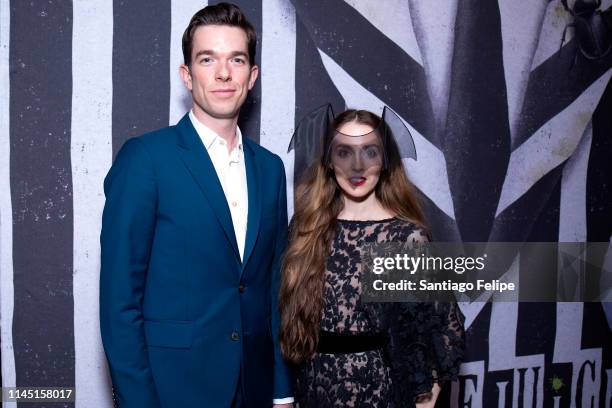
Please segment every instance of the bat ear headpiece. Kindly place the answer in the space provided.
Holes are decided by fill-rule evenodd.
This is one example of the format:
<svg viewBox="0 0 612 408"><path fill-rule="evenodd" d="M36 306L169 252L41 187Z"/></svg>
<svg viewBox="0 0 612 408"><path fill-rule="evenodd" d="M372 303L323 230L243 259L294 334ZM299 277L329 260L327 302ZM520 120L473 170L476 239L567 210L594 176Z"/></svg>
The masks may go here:
<svg viewBox="0 0 612 408"><path fill-rule="evenodd" d="M382 117L376 128L364 134L344 133L333 127L334 115L331 105L327 104L316 109L308 114L298 123L290 142L288 152L294 149L306 158L307 166L311 166L319 158L326 166L339 167L353 173L357 170L364 169L374 166L379 166L383 169L388 169L393 143L399 152L400 158L417 158L416 151L413 139L408 129L399 116L388 107L384 107Z"/></svg>

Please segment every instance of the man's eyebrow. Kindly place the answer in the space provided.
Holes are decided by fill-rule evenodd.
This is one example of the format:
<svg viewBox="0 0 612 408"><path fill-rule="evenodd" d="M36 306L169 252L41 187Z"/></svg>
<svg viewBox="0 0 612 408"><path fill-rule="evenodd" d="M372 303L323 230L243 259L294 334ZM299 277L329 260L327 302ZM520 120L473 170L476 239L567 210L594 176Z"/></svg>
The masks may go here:
<svg viewBox="0 0 612 408"><path fill-rule="evenodd" d="M196 53L194 58L197 58L202 55L214 55L214 51L210 50L201 50Z"/></svg>
<svg viewBox="0 0 612 408"><path fill-rule="evenodd" d="M196 53L194 58L198 58L202 55L208 55L215 56L216 52L213 50L204 49L206 50L201 50ZM240 56L247 57L247 53L243 51L234 51L229 54L231 58L232 57Z"/></svg>
<svg viewBox="0 0 612 408"><path fill-rule="evenodd" d="M246 52L242 51L234 51L230 53L231 58L232 57L241 56L246 57L248 56Z"/></svg>

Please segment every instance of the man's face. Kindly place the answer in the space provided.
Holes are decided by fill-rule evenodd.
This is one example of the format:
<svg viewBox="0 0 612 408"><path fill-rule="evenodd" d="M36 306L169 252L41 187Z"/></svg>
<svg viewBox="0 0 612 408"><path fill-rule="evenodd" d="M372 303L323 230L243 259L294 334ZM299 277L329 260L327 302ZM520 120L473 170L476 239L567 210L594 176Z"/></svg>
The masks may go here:
<svg viewBox="0 0 612 408"><path fill-rule="evenodd" d="M248 91L253 87L258 75L258 67L249 65L247 38L245 31L237 27L221 25L208 25L199 27L194 32L191 67L182 65L180 71L181 77L187 88L191 91L196 115L202 119L232 119L238 116L240 108L246 99Z"/></svg>

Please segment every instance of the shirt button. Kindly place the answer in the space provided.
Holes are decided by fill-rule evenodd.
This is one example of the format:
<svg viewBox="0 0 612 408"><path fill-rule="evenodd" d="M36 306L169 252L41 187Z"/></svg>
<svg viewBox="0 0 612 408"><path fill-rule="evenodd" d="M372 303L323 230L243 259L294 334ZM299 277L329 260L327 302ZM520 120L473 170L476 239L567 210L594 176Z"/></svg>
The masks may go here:
<svg viewBox="0 0 612 408"><path fill-rule="evenodd" d="M220 145L224 146L225 145L225 141L223 140L221 140L220 143Z"/></svg>
<svg viewBox="0 0 612 408"><path fill-rule="evenodd" d="M233 331L235 332L232 332L230 337L232 341L238 341L240 338L240 336L238 332L237 331Z"/></svg>
<svg viewBox="0 0 612 408"><path fill-rule="evenodd" d="M242 284L240 284L238 290L239 288L239 292L241 293L244 293L246 289L246 286Z"/></svg>
<svg viewBox="0 0 612 408"><path fill-rule="evenodd" d="M237 207L238 203L236 201L232 201L231 205L234 207Z"/></svg>

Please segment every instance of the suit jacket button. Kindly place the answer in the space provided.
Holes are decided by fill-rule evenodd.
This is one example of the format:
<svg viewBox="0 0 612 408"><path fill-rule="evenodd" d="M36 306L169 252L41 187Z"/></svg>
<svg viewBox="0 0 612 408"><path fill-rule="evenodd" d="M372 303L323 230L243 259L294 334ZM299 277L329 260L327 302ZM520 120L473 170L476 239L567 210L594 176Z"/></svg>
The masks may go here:
<svg viewBox="0 0 612 408"><path fill-rule="evenodd" d="M232 341L238 341L240 338L240 336L238 332L237 331L233 331L235 332L232 332L230 337Z"/></svg>
<svg viewBox="0 0 612 408"><path fill-rule="evenodd" d="M240 284L238 289L240 293L244 293L246 289L246 286L242 284Z"/></svg>

